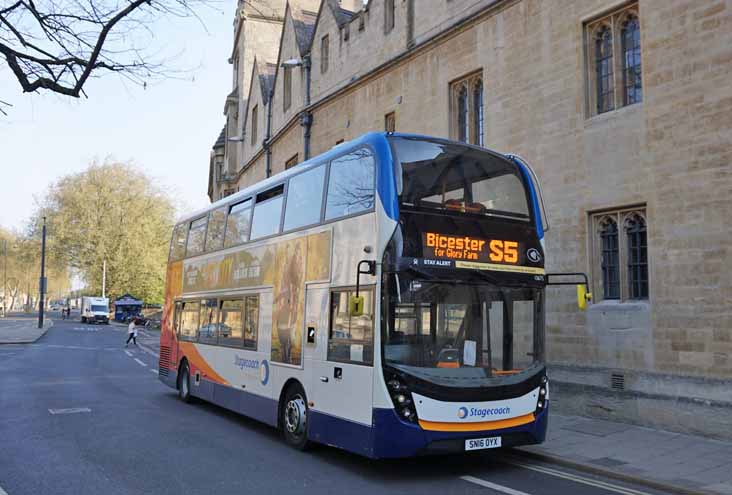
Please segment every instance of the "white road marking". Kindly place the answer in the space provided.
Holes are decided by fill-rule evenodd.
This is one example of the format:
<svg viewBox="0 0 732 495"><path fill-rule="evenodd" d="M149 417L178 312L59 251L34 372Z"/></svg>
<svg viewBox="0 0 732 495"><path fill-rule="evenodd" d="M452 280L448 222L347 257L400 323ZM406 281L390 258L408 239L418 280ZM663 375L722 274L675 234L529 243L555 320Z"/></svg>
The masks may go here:
<svg viewBox="0 0 732 495"><path fill-rule="evenodd" d="M478 478L471 476L461 476L460 479L469 482L509 495L531 495L526 492L515 490L511 488L500 485Z"/></svg>
<svg viewBox="0 0 732 495"><path fill-rule="evenodd" d="M0 488L0 495L8 495L6 491L1 487Z"/></svg>
<svg viewBox="0 0 732 495"><path fill-rule="evenodd" d="M144 362L137 358L134 358L135 361L142 366L147 367L147 366Z"/></svg>
<svg viewBox="0 0 732 495"><path fill-rule="evenodd" d="M150 371L156 374L158 374L159 373L157 369L152 369L151 367Z"/></svg>
<svg viewBox="0 0 732 495"><path fill-rule="evenodd" d="M81 408L70 408L52 409L48 409L49 413L53 415L64 414L84 413L88 413L92 412L90 408L83 407Z"/></svg>
<svg viewBox="0 0 732 495"><path fill-rule="evenodd" d="M593 479L574 474L569 473L538 465L532 465L521 462L513 461L505 461L508 463L520 467L542 473L576 482L582 484L601 488L606 490L624 495L651 495L647 492L644 492L598 480Z"/></svg>
<svg viewBox="0 0 732 495"><path fill-rule="evenodd" d="M143 351L157 358L159 358L159 354L153 351L145 346L141 344L137 346Z"/></svg>
<svg viewBox="0 0 732 495"><path fill-rule="evenodd" d="M132 353L130 351L126 350L123 351L130 357L132 357Z"/></svg>

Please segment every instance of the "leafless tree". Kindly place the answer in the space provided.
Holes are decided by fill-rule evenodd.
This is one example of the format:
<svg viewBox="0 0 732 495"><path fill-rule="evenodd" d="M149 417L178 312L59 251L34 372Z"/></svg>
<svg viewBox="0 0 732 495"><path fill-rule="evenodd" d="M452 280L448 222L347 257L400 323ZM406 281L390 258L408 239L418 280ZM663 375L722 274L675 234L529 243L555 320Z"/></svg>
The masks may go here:
<svg viewBox="0 0 732 495"><path fill-rule="evenodd" d="M78 97L84 93L84 87L90 78L105 72L117 73L144 87L150 78L163 75L164 60L156 60L160 53L153 52L154 23L164 17L195 17L195 7L213 2L207 0L0 0L0 53L25 93L45 90L72 97Z"/></svg>

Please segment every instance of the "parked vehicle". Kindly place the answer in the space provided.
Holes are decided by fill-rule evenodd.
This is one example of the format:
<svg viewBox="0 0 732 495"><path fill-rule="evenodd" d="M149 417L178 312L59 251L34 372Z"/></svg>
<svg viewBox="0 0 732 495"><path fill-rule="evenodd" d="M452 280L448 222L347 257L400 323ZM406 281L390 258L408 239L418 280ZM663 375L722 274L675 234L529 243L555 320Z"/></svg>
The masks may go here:
<svg viewBox="0 0 732 495"><path fill-rule="evenodd" d="M81 303L81 323L100 323L109 324L109 302L108 298L100 297L83 297Z"/></svg>

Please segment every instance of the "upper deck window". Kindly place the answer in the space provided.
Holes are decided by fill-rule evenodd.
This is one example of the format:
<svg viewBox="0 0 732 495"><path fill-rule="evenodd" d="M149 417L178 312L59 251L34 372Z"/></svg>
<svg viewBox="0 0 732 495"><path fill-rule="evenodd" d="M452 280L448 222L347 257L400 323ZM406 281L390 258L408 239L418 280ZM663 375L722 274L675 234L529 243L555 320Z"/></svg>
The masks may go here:
<svg viewBox="0 0 732 495"><path fill-rule="evenodd" d="M225 248L243 243L247 241L249 237L252 199L247 199L231 206L227 217L225 239Z"/></svg>
<svg viewBox="0 0 732 495"><path fill-rule="evenodd" d="M325 173L325 166L324 164L300 174L290 179L288 190L284 226L285 231L317 223L321 217L322 197Z"/></svg>
<svg viewBox="0 0 732 495"><path fill-rule="evenodd" d="M362 212L374 207L375 167L373 155L368 149L363 148L347 154L332 161L328 186L325 219L329 220Z"/></svg>
<svg viewBox="0 0 732 495"><path fill-rule="evenodd" d="M170 250L170 261L177 260L184 258L187 233L187 224L179 224L174 228L173 235Z"/></svg>
<svg viewBox="0 0 732 495"><path fill-rule="evenodd" d="M205 239L208 217L203 217L191 222L188 234L188 238L186 250L186 256L194 256L203 252L204 248Z"/></svg>
<svg viewBox="0 0 732 495"><path fill-rule="evenodd" d="M401 202L405 207L423 210L435 210L447 213L462 213L497 216L526 220L530 219L526 190L515 165L497 155L469 147L445 142L403 137L391 139L397 159L401 162L402 174L402 187Z"/></svg>
<svg viewBox="0 0 732 495"><path fill-rule="evenodd" d="M206 243L205 247L206 251L211 251L223 248L223 245L227 207L223 207L212 211L209 214L208 227L206 238Z"/></svg>
<svg viewBox="0 0 732 495"><path fill-rule="evenodd" d="M256 198L256 203L254 209L251 231L251 240L275 234L279 231L284 194L284 185L281 184L273 188L258 194Z"/></svg>

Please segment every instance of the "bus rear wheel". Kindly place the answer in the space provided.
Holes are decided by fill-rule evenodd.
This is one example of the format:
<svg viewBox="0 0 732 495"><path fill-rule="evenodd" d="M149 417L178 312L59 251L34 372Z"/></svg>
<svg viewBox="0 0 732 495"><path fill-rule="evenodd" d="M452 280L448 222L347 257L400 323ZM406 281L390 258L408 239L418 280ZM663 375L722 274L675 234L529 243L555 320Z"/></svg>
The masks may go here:
<svg viewBox="0 0 732 495"><path fill-rule="evenodd" d="M192 403L192 397L190 391L190 375L188 363L185 361L181 367L180 372L178 376L178 395L181 400L186 403Z"/></svg>
<svg viewBox="0 0 732 495"><path fill-rule="evenodd" d="M305 392L300 384L294 384L288 387L284 397L284 402L281 411L282 418L281 422L286 443L299 450L305 450L309 446L308 439L308 407Z"/></svg>

